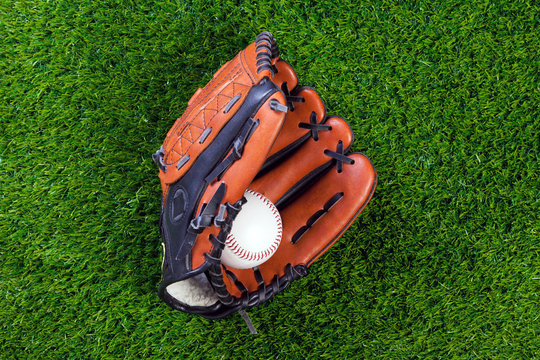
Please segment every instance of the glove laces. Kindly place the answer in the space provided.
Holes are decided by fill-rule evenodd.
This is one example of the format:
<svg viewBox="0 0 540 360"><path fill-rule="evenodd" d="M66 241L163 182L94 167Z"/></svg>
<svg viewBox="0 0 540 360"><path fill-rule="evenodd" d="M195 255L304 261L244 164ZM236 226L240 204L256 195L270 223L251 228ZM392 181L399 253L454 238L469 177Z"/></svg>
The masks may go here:
<svg viewBox="0 0 540 360"><path fill-rule="evenodd" d="M324 150L324 154L336 160L336 168L338 173L341 173L343 170L343 163L352 164L354 164L354 160L344 154L344 147L343 142L339 139L337 147L335 152L328 149Z"/></svg>
<svg viewBox="0 0 540 360"><path fill-rule="evenodd" d="M304 122L300 122L298 126L301 128L310 130L312 139L318 142L319 138L319 131L328 131L333 129L330 125L317 123L317 114L313 111L310 116L310 122L308 123Z"/></svg>

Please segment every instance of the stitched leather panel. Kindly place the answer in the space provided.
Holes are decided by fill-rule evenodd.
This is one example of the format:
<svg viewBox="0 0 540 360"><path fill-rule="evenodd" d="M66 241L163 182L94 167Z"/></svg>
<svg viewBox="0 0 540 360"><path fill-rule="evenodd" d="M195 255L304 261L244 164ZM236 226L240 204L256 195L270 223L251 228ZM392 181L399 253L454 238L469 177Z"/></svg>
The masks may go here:
<svg viewBox="0 0 540 360"><path fill-rule="evenodd" d="M190 100L187 108L181 117L177 120L168 133L163 145L163 161L166 166L166 172L160 171L160 177L165 197L169 185L173 183L186 173L201 152L211 143L228 120L243 103L249 90L264 77L273 75L267 70L257 72L256 54L268 51L252 44L217 71L213 78L203 89L199 89ZM223 112L227 105L235 96L241 97L227 112ZM207 128L213 128L211 132L203 143L198 141ZM177 169L177 164L188 155L190 160Z"/></svg>

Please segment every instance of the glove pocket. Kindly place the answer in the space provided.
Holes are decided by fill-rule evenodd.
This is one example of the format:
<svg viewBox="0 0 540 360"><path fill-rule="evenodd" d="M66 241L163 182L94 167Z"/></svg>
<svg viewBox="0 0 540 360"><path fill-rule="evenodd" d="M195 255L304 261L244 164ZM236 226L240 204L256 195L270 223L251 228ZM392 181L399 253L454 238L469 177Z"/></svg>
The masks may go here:
<svg viewBox="0 0 540 360"><path fill-rule="evenodd" d="M241 297L243 292L251 293L269 285L280 287L296 275L294 270L299 266L297 272L302 272L301 267L306 267L339 238L370 198L376 182L376 173L368 159L363 154L344 155L353 140L352 132L346 121L338 117L329 117L325 123L330 126L315 137L311 137L293 154L264 174L255 179L249 186L251 190L261 193L275 203L283 220L284 231L280 245L276 253L266 262L254 269L245 270L229 269L224 279L228 290L234 297Z"/></svg>
<svg viewBox="0 0 540 360"><path fill-rule="evenodd" d="M333 245L348 228L371 199L376 186L377 178L376 172L370 161L364 154L356 153L347 155L353 162L344 165L342 171L338 172L336 163L315 182L292 202L280 211L283 224L283 236L277 251L270 259L255 269L243 270L229 269L229 275L224 279L228 290L233 296L240 297L244 293L264 292L267 297L273 295L273 289L281 288L295 272L299 275Z"/></svg>
<svg viewBox="0 0 540 360"><path fill-rule="evenodd" d="M324 104L314 89L307 87L297 88L292 94L285 94L287 103L289 110L282 131L276 140L261 171L264 172L293 152L306 141L310 138L318 139L320 129L327 129L329 125L323 124L326 117L326 110Z"/></svg>

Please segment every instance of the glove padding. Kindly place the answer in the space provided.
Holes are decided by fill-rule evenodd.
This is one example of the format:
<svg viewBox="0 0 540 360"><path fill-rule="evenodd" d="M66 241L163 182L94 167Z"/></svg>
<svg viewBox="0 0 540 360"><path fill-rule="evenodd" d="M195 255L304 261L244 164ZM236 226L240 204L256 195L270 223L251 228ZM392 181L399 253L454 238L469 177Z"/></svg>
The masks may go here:
<svg viewBox="0 0 540 360"><path fill-rule="evenodd" d="M354 140L350 126L340 117L326 117L325 106L315 91L307 87L297 87L298 80L291 66L279 58L275 41L270 33L262 32L255 41L219 70L209 84L198 90L189 102L186 111L169 132L163 146L153 157L159 166L163 193L160 226L163 242L163 277L158 294L167 304L177 309L211 318L217 318L262 303L281 291L293 280L305 275L308 267L332 245L352 223L371 198L378 177L368 158L363 154L347 152ZM229 268L220 263L221 252L235 218L245 201L243 194L247 188L262 194L274 203L280 212L283 224L282 240L276 252L269 260L257 267L244 270Z"/></svg>

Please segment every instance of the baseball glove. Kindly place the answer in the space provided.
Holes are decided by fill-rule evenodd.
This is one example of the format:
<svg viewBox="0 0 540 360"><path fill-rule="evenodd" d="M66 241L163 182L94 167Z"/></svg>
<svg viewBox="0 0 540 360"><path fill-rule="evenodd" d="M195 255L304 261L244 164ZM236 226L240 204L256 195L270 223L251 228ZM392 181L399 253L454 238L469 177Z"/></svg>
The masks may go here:
<svg viewBox="0 0 540 360"><path fill-rule="evenodd" d="M297 76L289 64L280 59L276 42L270 33L262 32L255 41L220 69L209 83L193 95L184 114L173 125L160 149L152 157L159 167L162 190L162 209L160 222L163 250L162 279L158 293L161 299L173 308L211 318L219 318L266 301L284 289L294 280L307 274L308 267L335 243L368 203L376 186L377 175L369 159L361 153L348 153L354 138L350 126L340 117L327 117L324 103L311 87L298 87ZM222 250L235 218L245 202L244 193L248 188L262 194L275 204L281 215L283 226L282 240L275 254L263 264L250 269L236 269L224 266L220 261Z"/></svg>

